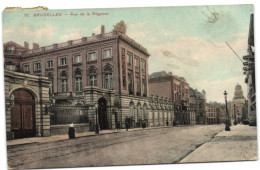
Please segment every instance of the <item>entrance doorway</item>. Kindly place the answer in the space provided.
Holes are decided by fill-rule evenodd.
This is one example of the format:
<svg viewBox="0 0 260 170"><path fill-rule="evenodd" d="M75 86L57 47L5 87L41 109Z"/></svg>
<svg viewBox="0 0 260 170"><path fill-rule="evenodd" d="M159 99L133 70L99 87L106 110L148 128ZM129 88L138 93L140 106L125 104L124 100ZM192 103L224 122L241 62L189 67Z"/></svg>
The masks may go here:
<svg viewBox="0 0 260 170"><path fill-rule="evenodd" d="M11 130L14 136L14 140L15 139L30 137L35 137L36 133L35 122L35 101L34 97L31 93L24 89L18 89L20 90L16 90L13 92L14 98L14 105L12 109L11 110Z"/></svg>
<svg viewBox="0 0 260 170"><path fill-rule="evenodd" d="M102 98L101 97L98 101L98 118L99 122L100 130L107 129L108 129L107 114L107 103L106 99Z"/></svg>

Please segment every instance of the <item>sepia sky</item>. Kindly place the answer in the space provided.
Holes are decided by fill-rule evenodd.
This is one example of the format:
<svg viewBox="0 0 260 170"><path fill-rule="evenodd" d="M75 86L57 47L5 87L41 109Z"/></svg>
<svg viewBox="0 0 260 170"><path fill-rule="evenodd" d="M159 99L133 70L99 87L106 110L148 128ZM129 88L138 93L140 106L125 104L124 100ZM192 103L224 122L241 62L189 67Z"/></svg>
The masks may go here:
<svg viewBox="0 0 260 170"><path fill-rule="evenodd" d="M148 8L131 8L109 9L93 9L63 10L7 12L3 12L3 36L4 42L13 41L21 45L26 41L30 43L30 49L33 42L39 43L41 47L44 46L80 38L84 36L91 36L92 33L100 33L100 25L105 25L106 32L111 32L115 24L121 20L124 20L127 26L127 35L129 36L148 49L151 55L149 59L149 73L165 70L167 72L171 72L175 75L184 77L191 87L200 91L203 89L207 92L207 102L213 101L224 102L223 90L227 90L228 96L228 100L233 100L235 84L241 84L246 98L246 84L244 83L243 64L225 43L227 41L241 58L247 54L247 42L249 27L250 15L253 11L253 5L234 5L232 6L199 6ZM33 15L39 13L61 13L63 16L34 17ZM90 13L90 16L70 16L70 13ZM92 12L107 13L109 15L93 16ZM29 17L24 17L25 12L29 14Z"/></svg>

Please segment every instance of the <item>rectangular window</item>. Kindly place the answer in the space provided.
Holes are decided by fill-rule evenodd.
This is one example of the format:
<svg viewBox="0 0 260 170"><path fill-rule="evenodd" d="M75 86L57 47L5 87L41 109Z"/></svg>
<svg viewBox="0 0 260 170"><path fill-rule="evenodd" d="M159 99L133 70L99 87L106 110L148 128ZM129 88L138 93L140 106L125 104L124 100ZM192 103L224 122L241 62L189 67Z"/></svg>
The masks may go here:
<svg viewBox="0 0 260 170"><path fill-rule="evenodd" d="M138 56L135 56L135 66L138 70L140 66L139 57Z"/></svg>
<svg viewBox="0 0 260 170"><path fill-rule="evenodd" d="M131 53L127 53L127 62L129 66L132 66L132 54Z"/></svg>
<svg viewBox="0 0 260 170"><path fill-rule="evenodd" d="M23 65L23 71L26 73L30 73L30 68L28 64L24 64L26 65Z"/></svg>
<svg viewBox="0 0 260 170"><path fill-rule="evenodd" d="M96 59L96 52L91 52L93 53L89 53L89 61L95 61Z"/></svg>
<svg viewBox="0 0 260 170"><path fill-rule="evenodd" d="M103 88L108 89L113 89L113 82L112 73L108 73L110 74L105 74L105 87Z"/></svg>
<svg viewBox="0 0 260 170"><path fill-rule="evenodd" d="M147 97L146 88L146 83L145 79L142 80L142 84L143 96L146 97Z"/></svg>
<svg viewBox="0 0 260 170"><path fill-rule="evenodd" d="M6 65L6 68L11 71L15 71L15 65Z"/></svg>
<svg viewBox="0 0 260 170"><path fill-rule="evenodd" d="M76 77L75 80L75 91L81 91L82 89L82 78L80 77Z"/></svg>
<svg viewBox="0 0 260 170"><path fill-rule="evenodd" d="M106 49L108 50L104 50L103 53L103 58L111 58L112 56L112 50L110 49Z"/></svg>
<svg viewBox="0 0 260 170"><path fill-rule="evenodd" d="M68 86L67 79L62 79L61 82L62 88L61 86L62 90L61 88L62 92L67 92L68 90Z"/></svg>
<svg viewBox="0 0 260 170"><path fill-rule="evenodd" d="M145 60L142 60L142 71L145 72L146 72L146 64Z"/></svg>
<svg viewBox="0 0 260 170"><path fill-rule="evenodd" d="M75 56L74 57L74 63L81 63L82 62L82 58L81 55L77 55Z"/></svg>
<svg viewBox="0 0 260 170"><path fill-rule="evenodd" d="M54 61L51 60L47 61L47 68L53 68L53 62Z"/></svg>
<svg viewBox="0 0 260 170"><path fill-rule="evenodd" d="M36 62L35 65L34 69L37 70L41 70L41 63L40 62Z"/></svg>
<svg viewBox="0 0 260 170"><path fill-rule="evenodd" d="M62 57L61 59L60 57L60 65L62 66L67 65L67 58L66 57Z"/></svg>
<svg viewBox="0 0 260 170"><path fill-rule="evenodd" d="M90 75L90 86L97 86L97 79L96 75L92 75L91 77Z"/></svg>
<svg viewBox="0 0 260 170"><path fill-rule="evenodd" d="M140 81L139 77L136 77L136 95L139 96L141 95L141 92Z"/></svg>

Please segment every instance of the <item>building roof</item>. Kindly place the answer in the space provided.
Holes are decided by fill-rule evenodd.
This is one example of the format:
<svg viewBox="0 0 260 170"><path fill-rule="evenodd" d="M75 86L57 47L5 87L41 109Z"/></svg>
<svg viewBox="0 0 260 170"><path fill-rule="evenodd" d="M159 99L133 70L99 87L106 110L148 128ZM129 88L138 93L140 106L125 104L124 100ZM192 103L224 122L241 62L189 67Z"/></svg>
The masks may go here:
<svg viewBox="0 0 260 170"><path fill-rule="evenodd" d="M159 72L155 72L149 75L149 79L156 78L166 77L171 76L164 71L161 71Z"/></svg>
<svg viewBox="0 0 260 170"><path fill-rule="evenodd" d="M189 90L190 96L196 96L196 91L190 87Z"/></svg>
<svg viewBox="0 0 260 170"><path fill-rule="evenodd" d="M92 36L88 37L83 37L79 39L75 40L69 40L66 42L52 44L48 46L44 46L39 48L40 49L29 49L22 53L22 56L28 56L38 54L43 54L44 52L48 52L63 50L68 48L69 47L76 47L88 44L92 44L101 42L111 40L118 38L128 43L134 47L134 48L139 50L143 53L148 56L150 56L146 48L145 48L134 40L125 34L120 32L115 31L113 30L112 32L101 34L96 34L98 35L93 34ZM10 41L3 44L5 45L9 43L13 43L20 47L20 48L24 48L24 47L14 42Z"/></svg>

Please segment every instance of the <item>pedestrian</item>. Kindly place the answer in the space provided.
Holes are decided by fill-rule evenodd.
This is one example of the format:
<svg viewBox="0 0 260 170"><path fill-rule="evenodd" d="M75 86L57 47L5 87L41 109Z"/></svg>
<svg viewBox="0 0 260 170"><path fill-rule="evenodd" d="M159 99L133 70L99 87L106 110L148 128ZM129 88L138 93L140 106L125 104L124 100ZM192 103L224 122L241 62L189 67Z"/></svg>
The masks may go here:
<svg viewBox="0 0 260 170"><path fill-rule="evenodd" d="M116 124L117 131L119 131L120 127L120 123L118 121Z"/></svg>
<svg viewBox="0 0 260 170"><path fill-rule="evenodd" d="M128 131L128 127L129 129L128 125L129 127L128 122L127 120L125 125L126 127L126 131Z"/></svg>
<svg viewBox="0 0 260 170"><path fill-rule="evenodd" d="M166 123L167 127L169 123L167 120Z"/></svg>
<svg viewBox="0 0 260 170"><path fill-rule="evenodd" d="M75 137L75 131L73 123L71 124L70 125L68 132L69 139L74 139Z"/></svg>

